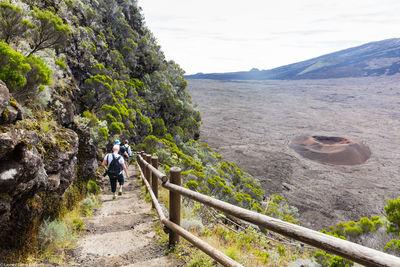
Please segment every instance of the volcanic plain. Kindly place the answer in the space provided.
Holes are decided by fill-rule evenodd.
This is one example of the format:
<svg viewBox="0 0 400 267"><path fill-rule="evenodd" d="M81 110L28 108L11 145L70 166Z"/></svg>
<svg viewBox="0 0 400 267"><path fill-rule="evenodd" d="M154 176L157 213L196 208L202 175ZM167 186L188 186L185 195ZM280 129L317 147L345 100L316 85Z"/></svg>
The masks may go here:
<svg viewBox="0 0 400 267"><path fill-rule="evenodd" d="M258 178L267 195L278 193L284 196L290 204L298 208L302 225L316 229L326 228L341 221L358 220L363 216L383 215L387 199L400 197L400 75L395 76L314 80L279 81L236 81L188 80L188 90L192 97L193 102L197 104L202 116L201 134L200 140L207 143L226 160L233 162L245 171ZM351 166L324 164L303 157L290 148L289 144L295 137L304 135L315 136L331 136L358 140L370 148L371 156L365 163Z"/></svg>

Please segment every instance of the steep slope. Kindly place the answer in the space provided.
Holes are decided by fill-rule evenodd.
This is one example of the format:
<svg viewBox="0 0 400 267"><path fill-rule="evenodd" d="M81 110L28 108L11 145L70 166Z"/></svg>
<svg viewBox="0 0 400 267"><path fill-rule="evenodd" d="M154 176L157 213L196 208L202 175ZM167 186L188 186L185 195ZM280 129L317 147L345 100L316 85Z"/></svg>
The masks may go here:
<svg viewBox="0 0 400 267"><path fill-rule="evenodd" d="M372 76L392 75L400 72L400 38L394 38L381 41L368 43L363 45L343 50L304 61L268 70L262 70L260 71L256 69L246 72L218 73L202 74L188 75L184 78L191 79L205 79L228 80L257 80L280 79L285 80L308 79L317 79Z"/></svg>

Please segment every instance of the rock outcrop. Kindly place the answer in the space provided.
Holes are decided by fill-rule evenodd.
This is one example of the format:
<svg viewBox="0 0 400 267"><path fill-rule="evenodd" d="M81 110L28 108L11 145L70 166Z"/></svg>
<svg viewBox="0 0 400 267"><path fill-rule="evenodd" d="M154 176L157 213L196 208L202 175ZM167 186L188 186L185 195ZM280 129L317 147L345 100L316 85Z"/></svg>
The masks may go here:
<svg viewBox="0 0 400 267"><path fill-rule="evenodd" d="M2 110L2 117L0 129L0 223L2 231L0 233L0 242L2 249L11 248L17 248L29 250L35 246L35 240L39 225L45 219L53 217L58 213L65 190L76 180L76 173L78 158L78 151L79 145L78 136L73 130L64 128L57 123L46 133L38 122L27 119L23 120L22 112L17 103L11 99L5 84L0 84L0 106Z"/></svg>

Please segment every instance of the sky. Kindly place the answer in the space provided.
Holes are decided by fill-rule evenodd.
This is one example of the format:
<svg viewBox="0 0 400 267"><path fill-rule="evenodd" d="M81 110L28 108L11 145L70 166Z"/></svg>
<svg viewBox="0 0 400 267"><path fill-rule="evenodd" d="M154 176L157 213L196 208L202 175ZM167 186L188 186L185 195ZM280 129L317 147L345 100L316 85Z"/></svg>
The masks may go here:
<svg viewBox="0 0 400 267"><path fill-rule="evenodd" d="M137 0L145 19L145 24L152 31L165 55L167 60L173 60L185 70L186 74L243 71L247 71L253 68L264 69L269 69L297 62L340 50L360 45L369 42L400 37L400 0L248 0L244 1L232 0Z"/></svg>

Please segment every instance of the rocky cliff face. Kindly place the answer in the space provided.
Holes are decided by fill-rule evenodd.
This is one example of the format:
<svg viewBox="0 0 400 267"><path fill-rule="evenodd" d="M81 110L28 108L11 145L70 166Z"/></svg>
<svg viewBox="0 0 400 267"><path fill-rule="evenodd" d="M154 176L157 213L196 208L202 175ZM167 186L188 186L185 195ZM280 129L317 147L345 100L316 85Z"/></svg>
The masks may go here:
<svg viewBox="0 0 400 267"><path fill-rule="evenodd" d="M63 195L67 188L77 180L77 167L78 159L82 153L78 153L79 147L79 141L77 133L58 124L48 131L35 121L24 118L17 102L11 100L6 86L2 82L0 85L1 97L0 154L0 223L2 230L0 234L0 243L3 249L10 248L21 248L28 250L35 246L35 235L42 220L53 217L58 213L63 199ZM92 162L96 159L96 155L90 155ZM86 159L87 154L82 157ZM93 168L87 170L93 171Z"/></svg>

